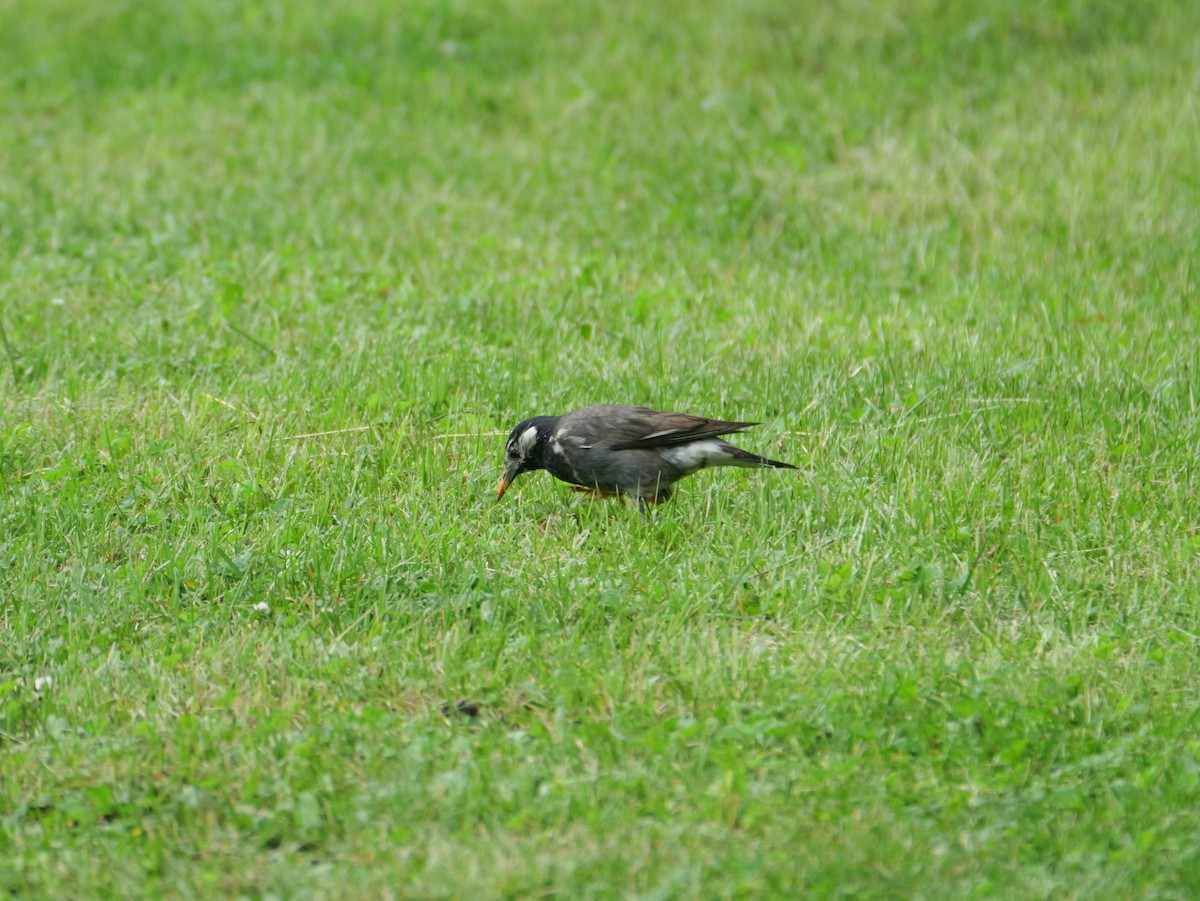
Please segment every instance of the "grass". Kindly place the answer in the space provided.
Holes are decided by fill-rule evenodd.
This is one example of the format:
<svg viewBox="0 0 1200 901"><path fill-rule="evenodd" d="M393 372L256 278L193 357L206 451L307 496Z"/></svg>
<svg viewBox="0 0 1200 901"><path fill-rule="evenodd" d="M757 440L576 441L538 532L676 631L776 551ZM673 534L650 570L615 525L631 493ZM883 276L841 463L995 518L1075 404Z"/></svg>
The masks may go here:
<svg viewBox="0 0 1200 901"><path fill-rule="evenodd" d="M1200 7L1168 0L701 2L164 3L10 0L0 11L0 585L0 893L37 896L524 897L1194 897L1200 890L1200 686L1197 249L1200 244ZM522 417L614 400L765 422L743 445L797 464L799 472L701 473L644 523L632 509L584 502L545 476L526 476L496 505L503 436Z"/></svg>

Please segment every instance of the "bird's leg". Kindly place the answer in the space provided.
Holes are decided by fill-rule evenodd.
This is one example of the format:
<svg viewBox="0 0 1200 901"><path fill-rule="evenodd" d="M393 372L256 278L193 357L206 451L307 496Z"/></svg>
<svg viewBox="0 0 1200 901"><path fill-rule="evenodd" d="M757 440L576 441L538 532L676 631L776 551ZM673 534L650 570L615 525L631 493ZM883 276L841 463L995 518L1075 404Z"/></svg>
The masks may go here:
<svg viewBox="0 0 1200 901"><path fill-rule="evenodd" d="M616 497L618 493L603 490L591 487L573 485L570 486L573 491L590 495L590 499L594 500L602 498L612 497Z"/></svg>
<svg viewBox="0 0 1200 901"><path fill-rule="evenodd" d="M647 505L658 505L667 502L670 498L672 493L670 488L659 489L657 495L647 496L638 496L638 506L639 512L645 515L647 511Z"/></svg>

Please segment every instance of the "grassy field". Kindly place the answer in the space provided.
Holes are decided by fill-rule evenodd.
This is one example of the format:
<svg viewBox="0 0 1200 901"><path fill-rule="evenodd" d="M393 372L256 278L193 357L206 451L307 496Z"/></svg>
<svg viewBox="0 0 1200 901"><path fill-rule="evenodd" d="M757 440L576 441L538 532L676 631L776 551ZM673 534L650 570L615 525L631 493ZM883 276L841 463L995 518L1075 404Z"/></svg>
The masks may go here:
<svg viewBox="0 0 1200 901"><path fill-rule="evenodd" d="M0 895L72 897L827 897L1194 898L1200 891L1200 266L1200 4L1162 0L507 2L7 0L0 12ZM496 504L504 434L522 417L617 401L764 422L742 445L797 464L799 471L701 473L645 520L620 504L583 502L545 475L525 476Z"/></svg>

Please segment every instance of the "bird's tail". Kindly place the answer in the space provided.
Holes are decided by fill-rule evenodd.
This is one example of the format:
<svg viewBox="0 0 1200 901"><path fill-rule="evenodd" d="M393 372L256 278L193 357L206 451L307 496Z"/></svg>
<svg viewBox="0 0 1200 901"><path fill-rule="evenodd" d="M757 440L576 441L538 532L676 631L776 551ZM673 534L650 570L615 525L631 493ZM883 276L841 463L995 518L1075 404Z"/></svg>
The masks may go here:
<svg viewBox="0 0 1200 901"><path fill-rule="evenodd" d="M726 443L723 449L726 454L726 458L720 462L729 465L752 468L761 467L767 467L789 469L797 469L794 465L772 459L740 449Z"/></svg>
<svg viewBox="0 0 1200 901"><path fill-rule="evenodd" d="M760 456L759 455L758 459L761 466L766 467L789 469L797 469L797 467L791 464L785 462L779 461Z"/></svg>

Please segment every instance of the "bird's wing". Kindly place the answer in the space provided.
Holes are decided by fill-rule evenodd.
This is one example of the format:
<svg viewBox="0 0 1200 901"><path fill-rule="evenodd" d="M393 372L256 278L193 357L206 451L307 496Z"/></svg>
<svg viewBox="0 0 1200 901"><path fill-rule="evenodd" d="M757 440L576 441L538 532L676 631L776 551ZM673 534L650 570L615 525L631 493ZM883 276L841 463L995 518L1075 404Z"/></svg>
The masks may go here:
<svg viewBox="0 0 1200 901"><path fill-rule="evenodd" d="M613 417L607 425L604 443L617 450L668 447L715 437L741 430L759 423L726 421L685 414L653 411L645 408L628 408L624 416Z"/></svg>

